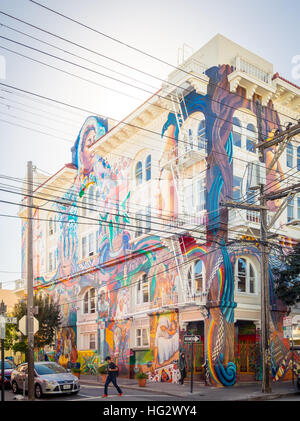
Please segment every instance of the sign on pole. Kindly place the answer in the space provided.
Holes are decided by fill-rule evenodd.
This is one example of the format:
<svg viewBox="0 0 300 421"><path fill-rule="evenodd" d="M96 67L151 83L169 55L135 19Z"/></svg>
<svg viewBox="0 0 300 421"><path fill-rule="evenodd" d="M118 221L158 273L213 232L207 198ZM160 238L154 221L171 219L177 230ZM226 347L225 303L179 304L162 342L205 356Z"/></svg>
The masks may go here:
<svg viewBox="0 0 300 421"><path fill-rule="evenodd" d="M201 341L201 335L185 335L184 338L184 343L187 344L196 343L200 343Z"/></svg>
<svg viewBox="0 0 300 421"><path fill-rule="evenodd" d="M292 317L290 316L288 316L283 318L283 336L288 339L292 337Z"/></svg>
<svg viewBox="0 0 300 421"><path fill-rule="evenodd" d="M19 329L23 335L27 336L27 316L24 315L19 321ZM39 323L37 319L35 318L33 318L34 325L33 328L34 328L33 331L34 335L39 329Z"/></svg>
<svg viewBox="0 0 300 421"><path fill-rule="evenodd" d="M17 317L6 317L6 323L11 324L17 324Z"/></svg>
<svg viewBox="0 0 300 421"><path fill-rule="evenodd" d="M0 315L0 339L5 339L5 334L6 318L4 316Z"/></svg>

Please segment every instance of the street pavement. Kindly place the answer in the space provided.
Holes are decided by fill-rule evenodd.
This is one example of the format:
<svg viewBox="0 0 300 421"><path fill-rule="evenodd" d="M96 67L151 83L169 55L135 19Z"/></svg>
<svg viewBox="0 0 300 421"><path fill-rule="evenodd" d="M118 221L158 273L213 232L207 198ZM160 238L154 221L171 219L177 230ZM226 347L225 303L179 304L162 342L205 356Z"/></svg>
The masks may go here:
<svg viewBox="0 0 300 421"><path fill-rule="evenodd" d="M165 383L148 382L146 387L139 387L136 379L118 378L118 384L123 390L123 396L119 397L114 387L110 385L107 399L102 397L104 385L101 379L96 376L86 375L81 375L80 381L81 389L78 395L56 395L43 398L42 400L53 401L120 401L187 401L257 401L293 399L300 401L300 392L293 386L291 381L280 382L272 383L272 393L265 394L261 392L261 382L241 383L231 387L209 387L199 382L194 382L193 387L193 393L191 393L190 383L186 382L184 385ZM5 401L10 401L15 400L15 395L10 391L6 391ZM24 399L27 400L27 394Z"/></svg>

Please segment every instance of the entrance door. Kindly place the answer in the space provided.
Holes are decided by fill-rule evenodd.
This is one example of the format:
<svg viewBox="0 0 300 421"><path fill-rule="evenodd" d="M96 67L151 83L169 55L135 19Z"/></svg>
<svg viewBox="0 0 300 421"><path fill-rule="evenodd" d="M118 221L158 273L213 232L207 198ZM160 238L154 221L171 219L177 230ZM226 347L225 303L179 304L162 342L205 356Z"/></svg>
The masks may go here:
<svg viewBox="0 0 300 421"><path fill-rule="evenodd" d="M244 336L239 336L239 344L238 344L240 360L240 371L241 373L250 374L255 373L255 336L251 335L242 335Z"/></svg>

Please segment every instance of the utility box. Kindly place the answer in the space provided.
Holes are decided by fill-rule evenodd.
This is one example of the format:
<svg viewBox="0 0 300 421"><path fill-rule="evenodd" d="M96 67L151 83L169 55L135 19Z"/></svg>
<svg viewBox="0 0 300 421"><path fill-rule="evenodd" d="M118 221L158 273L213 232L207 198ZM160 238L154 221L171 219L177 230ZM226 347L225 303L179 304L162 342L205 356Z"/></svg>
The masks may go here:
<svg viewBox="0 0 300 421"><path fill-rule="evenodd" d="M256 161L248 163L248 180L247 185L250 190L254 190L259 189L261 185L265 185L266 183L266 164L262 162L258 161Z"/></svg>

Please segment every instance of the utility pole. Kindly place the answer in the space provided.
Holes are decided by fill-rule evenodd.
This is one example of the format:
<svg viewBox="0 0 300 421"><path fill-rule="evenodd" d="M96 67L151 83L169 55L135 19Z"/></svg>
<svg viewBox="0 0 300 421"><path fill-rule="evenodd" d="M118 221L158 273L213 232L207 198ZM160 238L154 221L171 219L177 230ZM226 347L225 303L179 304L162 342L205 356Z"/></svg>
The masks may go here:
<svg viewBox="0 0 300 421"><path fill-rule="evenodd" d="M34 336L33 329L34 331L33 320L33 236L32 221L33 197L32 199L33 173L32 162L28 160L27 167L27 205L28 203L27 212L27 319L28 327L27 325L28 345L28 400L34 400Z"/></svg>
<svg viewBox="0 0 300 421"><path fill-rule="evenodd" d="M5 314L7 308L2 299L2 301L0 305L0 314L1 322L0 320L1 327L0 325L1 331L1 377L2 381L1 394L1 401L4 401L5 399L4 379L4 366L5 354L4 350L5 330L5 325L6 327L5 320Z"/></svg>
<svg viewBox="0 0 300 421"><path fill-rule="evenodd" d="M269 284L269 248L267 244L268 233L267 228L267 218L266 199L264 195L265 188L263 184L260 184L260 237L261 259L261 342L262 364L262 393L271 393L270 372L270 332L269 328L270 324L270 317ZM257 123L258 135L258 146L263 142L262 127L262 106L260 100L256 100ZM265 163L264 152L264 147L260 146L258 149L259 153L259 160L261 163Z"/></svg>

